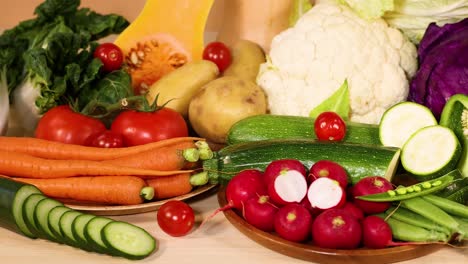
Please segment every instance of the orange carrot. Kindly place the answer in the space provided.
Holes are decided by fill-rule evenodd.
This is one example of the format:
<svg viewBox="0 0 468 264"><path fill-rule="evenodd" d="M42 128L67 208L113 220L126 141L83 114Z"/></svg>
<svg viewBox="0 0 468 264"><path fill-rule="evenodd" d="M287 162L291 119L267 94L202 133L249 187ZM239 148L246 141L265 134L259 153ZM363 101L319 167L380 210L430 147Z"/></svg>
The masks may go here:
<svg viewBox="0 0 468 264"><path fill-rule="evenodd" d="M176 170L180 170L188 166L188 161L186 161L183 155L183 150L190 148L195 148L194 142L190 141L183 142L177 143L171 145L135 154L130 156L109 160L102 161L103 163L135 168L157 170L165 171Z"/></svg>
<svg viewBox="0 0 468 264"><path fill-rule="evenodd" d="M132 176L99 176L97 177L81 177L67 178L43 179L13 178L14 180L34 185L42 191L48 197L60 199L70 199L78 201L86 201L104 204L129 205L141 204L144 200L140 194L143 188L147 186L145 181L140 178Z"/></svg>
<svg viewBox="0 0 468 264"><path fill-rule="evenodd" d="M181 142L204 140L204 139L196 137L183 137L173 138L137 146L118 148L103 148L61 143L52 141L29 137L12 137L0 136L0 150L5 151L23 153L38 157L52 159L61 159L68 160L72 159L93 160L98 161L118 158L133 155L142 152L170 145Z"/></svg>
<svg viewBox="0 0 468 264"><path fill-rule="evenodd" d="M159 199L171 198L174 197L189 193L192 189L192 185L191 185L189 180L191 175L190 173L180 173L182 174L171 175L171 176L148 179L146 181L149 186L154 188L154 199L158 200Z"/></svg>
<svg viewBox="0 0 468 264"><path fill-rule="evenodd" d="M8 176L12 176L30 178L61 178L79 176L98 176L113 175L117 176L124 175L140 176L144 177L165 176L187 172L191 172L194 170L182 170L166 171L152 170L132 168L110 164L106 164L98 161L80 160L53 160L40 158L25 154L13 152L0 151L0 173Z"/></svg>

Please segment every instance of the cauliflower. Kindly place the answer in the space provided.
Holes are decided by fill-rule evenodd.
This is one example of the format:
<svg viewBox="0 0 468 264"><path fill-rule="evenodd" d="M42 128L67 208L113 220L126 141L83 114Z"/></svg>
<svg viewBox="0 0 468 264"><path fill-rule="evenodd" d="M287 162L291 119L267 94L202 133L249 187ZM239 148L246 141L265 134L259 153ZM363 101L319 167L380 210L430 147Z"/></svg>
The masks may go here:
<svg viewBox="0 0 468 264"><path fill-rule="evenodd" d="M350 121L377 124L385 110L396 103L406 100L409 88L409 80L417 71L417 49L399 30L389 27L383 19L366 20L361 18L348 7L331 0L316 1L316 5L299 19L295 26L280 33L273 38L267 62L261 65L257 81L267 94L270 114L308 116L309 112L335 92L347 78L350 96Z"/></svg>

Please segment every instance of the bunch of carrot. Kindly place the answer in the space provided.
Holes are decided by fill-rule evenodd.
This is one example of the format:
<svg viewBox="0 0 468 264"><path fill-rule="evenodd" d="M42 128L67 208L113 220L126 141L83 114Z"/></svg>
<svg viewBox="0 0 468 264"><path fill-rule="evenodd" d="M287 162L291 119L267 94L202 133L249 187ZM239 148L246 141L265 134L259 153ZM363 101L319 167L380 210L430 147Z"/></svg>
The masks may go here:
<svg viewBox="0 0 468 264"><path fill-rule="evenodd" d="M142 203L146 199L161 199L173 197L185 194L192 190L191 175L196 172L199 166L197 148L203 139L195 137L184 137L168 139L143 145L123 148L100 148L67 144L28 137L0 137L0 174L10 178L37 186L45 195L58 199L83 201L101 204L112 204L129 205Z"/></svg>

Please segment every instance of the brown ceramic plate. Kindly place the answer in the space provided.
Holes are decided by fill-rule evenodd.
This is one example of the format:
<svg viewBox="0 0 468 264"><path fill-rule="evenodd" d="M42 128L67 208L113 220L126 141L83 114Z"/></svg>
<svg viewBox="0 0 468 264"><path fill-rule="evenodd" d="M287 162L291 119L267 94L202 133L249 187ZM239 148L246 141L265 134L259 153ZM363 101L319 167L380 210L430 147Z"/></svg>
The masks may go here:
<svg viewBox="0 0 468 264"><path fill-rule="evenodd" d="M183 195L174 198L145 203L137 205L131 205L111 206L107 205L85 204L72 201L64 201L66 205L73 209L85 212L92 213L96 215L126 215L133 214L144 213L157 210L160 206L169 200L186 200L202 194L208 192L218 185L206 185L193 189L190 193Z"/></svg>
<svg viewBox="0 0 468 264"><path fill-rule="evenodd" d="M225 216L234 227L251 239L265 247L282 254L295 258L318 263L329 264L355 263L364 264L377 264L392 263L417 258L429 254L438 250L444 245L435 244L411 246L403 246L380 249L370 249L342 250L327 249L318 247L311 244L305 244L291 242L283 239L274 234L262 231L247 223L242 217L232 210L224 211ZM221 208L227 204L224 188L220 188L218 192L218 201Z"/></svg>

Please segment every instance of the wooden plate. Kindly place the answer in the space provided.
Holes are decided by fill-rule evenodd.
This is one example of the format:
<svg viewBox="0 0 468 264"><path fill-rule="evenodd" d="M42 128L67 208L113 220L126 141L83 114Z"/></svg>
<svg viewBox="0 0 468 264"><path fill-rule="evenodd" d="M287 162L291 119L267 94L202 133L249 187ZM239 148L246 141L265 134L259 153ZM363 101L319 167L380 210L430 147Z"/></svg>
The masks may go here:
<svg viewBox="0 0 468 264"><path fill-rule="evenodd" d="M187 194L179 196L174 198L145 203L137 205L117 206L100 205L86 204L80 204L69 201L64 203L68 206L73 209L98 215L125 215L143 213L157 210L160 206L169 200L186 200L207 192L208 192L218 185L205 185L195 189L191 192Z"/></svg>
<svg viewBox="0 0 468 264"><path fill-rule="evenodd" d="M245 235L251 239L265 247L282 254L295 258L318 263L335 264L349 263L370 264L375 264L392 263L412 259L426 255L436 251L443 247L443 245L437 244L410 246L403 246L381 249L368 249L344 250L338 250L321 248L310 244L304 244L287 241L271 233L261 231L246 222L242 217L232 210L225 210L224 214L231 224ZM225 196L225 188L220 188L218 192L218 201L221 208L227 204Z"/></svg>

